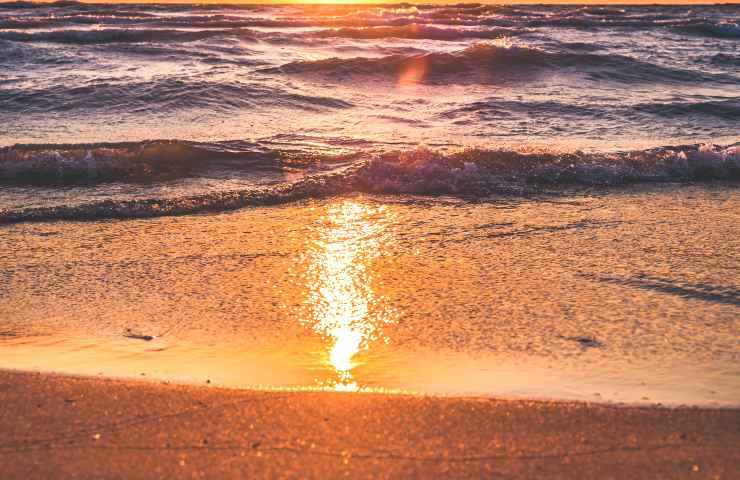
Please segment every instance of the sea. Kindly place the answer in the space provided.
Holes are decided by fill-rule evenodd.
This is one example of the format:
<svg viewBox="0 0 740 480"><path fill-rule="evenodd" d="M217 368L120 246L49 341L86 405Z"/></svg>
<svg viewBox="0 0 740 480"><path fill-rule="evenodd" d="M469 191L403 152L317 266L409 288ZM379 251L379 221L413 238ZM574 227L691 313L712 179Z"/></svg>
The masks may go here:
<svg viewBox="0 0 740 480"><path fill-rule="evenodd" d="M593 184L737 177L740 109L740 6L652 6L348 5L300 5L282 6L37 3L16 2L0 4L0 182L20 185L3 194L1 219L154 215L147 201L156 200L156 213L224 209L255 201L278 202L345 191L483 196L532 184ZM304 185L316 179L329 185Z"/></svg>

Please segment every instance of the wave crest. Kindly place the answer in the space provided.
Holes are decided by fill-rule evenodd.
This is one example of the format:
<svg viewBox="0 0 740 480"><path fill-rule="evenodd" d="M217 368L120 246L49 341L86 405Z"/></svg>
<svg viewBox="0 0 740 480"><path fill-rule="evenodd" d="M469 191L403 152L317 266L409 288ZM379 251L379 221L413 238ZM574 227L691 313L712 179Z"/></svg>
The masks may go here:
<svg viewBox="0 0 740 480"><path fill-rule="evenodd" d="M48 42L72 44L98 44L121 43L163 42L178 43L196 41L213 37L230 36L237 36L242 40L258 41L253 31L244 29L200 30L191 31L187 30L159 29L120 29L110 28L97 30L81 30L67 29L37 32L31 33L27 32L9 31L0 32L0 39L19 42Z"/></svg>
<svg viewBox="0 0 740 480"><path fill-rule="evenodd" d="M674 27L677 31L700 36L704 36L713 38L736 39L740 39L740 24L727 21L717 22L703 21L703 22L687 24Z"/></svg>
<svg viewBox="0 0 740 480"><path fill-rule="evenodd" d="M332 58L319 60L291 62L280 67L266 68L262 72L304 75L317 75L333 77L357 75L403 77L410 72L420 72L415 79L420 82L494 82L506 75L540 70L561 71L570 70L574 72L612 80L629 82L642 81L689 81L712 80L737 83L738 78L677 69L644 62L623 55L570 51L548 51L534 47L497 45L492 43L478 43L470 47L453 53L430 53L418 55L395 55L379 58Z"/></svg>
<svg viewBox="0 0 740 480"><path fill-rule="evenodd" d="M506 28L476 29L442 28L421 24L413 24L398 26L387 26L363 28L344 28L323 30L310 34L317 37L326 38L377 39L392 38L441 40L450 41L475 38L482 39L495 39L509 37L525 33L527 31Z"/></svg>
<svg viewBox="0 0 740 480"><path fill-rule="evenodd" d="M468 150L449 155L425 149L383 155L373 159L358 174L364 191L382 193L453 194L467 196L483 196L512 189L523 191L530 185L616 185L639 182L687 181L713 179L731 179L740 177L740 148L736 145L724 148L706 145L692 147L664 148L617 153L525 153L508 150Z"/></svg>
<svg viewBox="0 0 740 480"><path fill-rule="evenodd" d="M612 186L640 182L674 182L740 179L740 144L726 146L700 145L611 153L575 153L522 152L510 150L466 150L454 153L444 153L424 148L376 155L359 153L341 160L355 160L349 164L321 173L308 174L295 181L254 187L249 189L164 199L95 202L90 204L0 211L0 223L58 220L84 220L106 218L136 218L223 211L249 206L266 205L359 192L381 194L452 195L464 198L479 199L497 195L526 195L569 186ZM136 146L128 145L121 160L114 160L115 148L101 147L95 160L84 154L77 169L92 162L99 168L102 163L112 175L121 174L127 179L132 170L147 174L193 167L189 159L200 158L211 149L213 154L209 159L239 159L239 168L250 168L250 163L244 164L245 152L254 148L240 143L190 146L191 150L172 142L148 142ZM266 160L276 168L285 167L273 160L281 155L277 152L252 153L252 167L264 168ZM314 166L318 164L338 161L337 157L307 154L305 159L295 161L291 168ZM59 165L58 159L51 159L52 170L47 164L36 162L26 172L54 174Z"/></svg>

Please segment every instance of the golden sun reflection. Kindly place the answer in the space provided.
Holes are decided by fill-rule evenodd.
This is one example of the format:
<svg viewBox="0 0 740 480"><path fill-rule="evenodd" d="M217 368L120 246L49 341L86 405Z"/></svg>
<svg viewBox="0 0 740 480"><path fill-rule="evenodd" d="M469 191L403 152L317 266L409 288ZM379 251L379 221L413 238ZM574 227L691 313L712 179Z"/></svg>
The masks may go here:
<svg viewBox="0 0 740 480"><path fill-rule="evenodd" d="M390 314L376 296L371 283L370 262L378 255L386 222L381 218L385 207L369 205L354 201L344 201L330 207L322 222L319 238L315 243L309 258L310 287L308 305L311 311L308 317L311 328L331 342L327 361L337 375L326 385L336 390L353 391L360 389L351 371L357 366L355 356L381 335L380 327L390 319Z"/></svg>

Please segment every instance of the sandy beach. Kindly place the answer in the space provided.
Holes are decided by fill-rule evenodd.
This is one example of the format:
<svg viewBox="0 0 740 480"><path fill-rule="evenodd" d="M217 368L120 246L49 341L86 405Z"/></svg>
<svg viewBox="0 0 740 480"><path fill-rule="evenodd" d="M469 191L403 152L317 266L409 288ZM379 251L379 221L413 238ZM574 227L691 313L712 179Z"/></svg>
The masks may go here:
<svg viewBox="0 0 740 480"><path fill-rule="evenodd" d="M740 474L740 410L684 408L680 409L619 407L586 403L317 392L260 392L92 378L81 378L3 371L0 375L0 470L4 479L68 478L434 478L653 478L730 479Z"/></svg>

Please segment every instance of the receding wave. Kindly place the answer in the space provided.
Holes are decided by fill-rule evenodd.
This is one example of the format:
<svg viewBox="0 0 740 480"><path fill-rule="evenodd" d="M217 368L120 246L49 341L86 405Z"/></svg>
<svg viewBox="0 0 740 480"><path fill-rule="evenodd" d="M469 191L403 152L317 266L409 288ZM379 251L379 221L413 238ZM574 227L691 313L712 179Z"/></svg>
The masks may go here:
<svg viewBox="0 0 740 480"><path fill-rule="evenodd" d="M612 186L640 182L673 182L740 179L740 143L729 146L697 145L611 153L561 153L471 149L449 154L423 148L378 154L362 153L342 158L345 166L306 175L293 182L288 181L241 190L194 195L177 198L97 202L78 205L0 211L0 223L59 220L83 220L107 218L138 218L224 211L255 205L268 205L352 193L438 195L450 195L471 199L481 199L498 195L526 195L574 185L593 186ZM239 143L191 144L184 142L148 142L124 146L99 146L95 149L77 147L75 171L82 175L89 173L91 164L96 176L102 172L110 178L130 179L133 170L138 175L150 175L157 170L193 168L193 161L212 150L211 161L226 162L227 168L263 168L266 164L281 168L275 161L280 152L255 152L253 145ZM51 160L51 164L20 156L16 149L4 149L0 169L7 180L8 175L48 179L53 182L63 161ZM293 162L292 168L337 161L336 157L307 154L304 162ZM25 162L31 162L22 170L12 169Z"/></svg>
<svg viewBox="0 0 740 480"><path fill-rule="evenodd" d="M461 51L450 53L432 53L417 55L396 55L379 58L333 58L311 61L291 62L280 67L264 69L263 71L301 75L337 76L342 77L356 75L389 76L395 78L411 78L418 82L468 83L477 82L494 82L502 76L523 71L543 70L560 71L570 70L606 80L630 82L648 81L677 82L692 82L705 80L737 83L737 77L697 72L662 66L634 59L623 55L565 51L556 52L543 50L535 47L503 46L486 43L479 43Z"/></svg>

